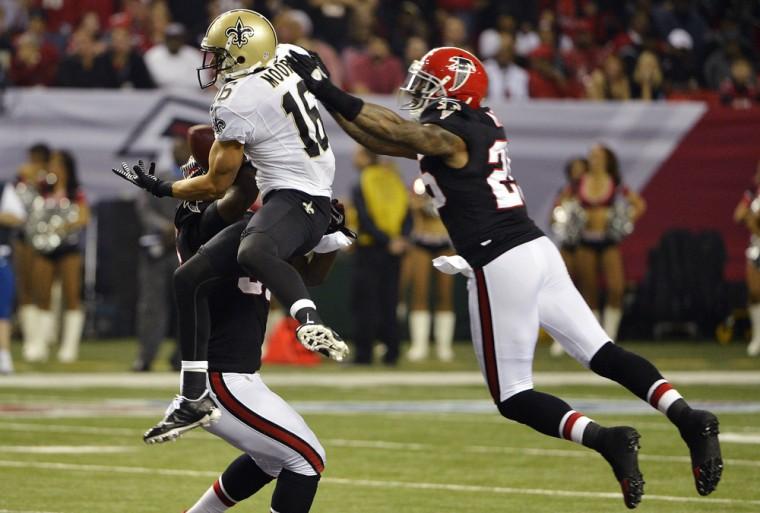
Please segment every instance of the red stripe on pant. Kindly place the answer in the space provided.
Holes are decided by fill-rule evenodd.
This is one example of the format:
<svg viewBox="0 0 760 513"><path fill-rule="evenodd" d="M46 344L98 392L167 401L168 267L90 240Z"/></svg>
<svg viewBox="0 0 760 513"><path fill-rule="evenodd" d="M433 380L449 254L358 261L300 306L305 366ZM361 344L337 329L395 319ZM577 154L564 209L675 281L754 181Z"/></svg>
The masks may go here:
<svg viewBox="0 0 760 513"><path fill-rule="evenodd" d="M582 414L575 412L567 419L563 428L562 435L564 439L571 440L572 430L574 426L578 419L582 417Z"/></svg>
<svg viewBox="0 0 760 513"><path fill-rule="evenodd" d="M226 495L222 489L218 479L213 483L213 489L218 498L225 506L230 507L234 506L237 503L233 501L228 497Z"/></svg>
<svg viewBox="0 0 760 513"><path fill-rule="evenodd" d="M500 403L500 393L498 372L490 304L485 277L482 269L476 269L475 273L477 289L479 313L481 329L483 350L484 363L487 383L491 396L496 403Z"/></svg>
<svg viewBox="0 0 760 513"><path fill-rule="evenodd" d="M650 400L650 404L657 409L659 401L664 394L673 388L670 384L666 382L661 384L657 387L652 395Z"/></svg>
<svg viewBox="0 0 760 513"><path fill-rule="evenodd" d="M209 373L211 387L221 404L236 417L250 427L283 444L300 454L312 467L320 475L324 469L324 463L320 455L305 441L296 435L253 412L234 397L225 384L221 373L217 372Z"/></svg>

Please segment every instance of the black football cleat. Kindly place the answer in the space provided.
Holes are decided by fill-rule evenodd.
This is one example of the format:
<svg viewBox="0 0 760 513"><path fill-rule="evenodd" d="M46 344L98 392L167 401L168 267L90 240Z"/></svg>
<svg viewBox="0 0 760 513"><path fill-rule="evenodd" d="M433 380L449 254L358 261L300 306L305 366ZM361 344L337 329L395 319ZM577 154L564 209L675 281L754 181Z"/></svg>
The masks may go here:
<svg viewBox="0 0 760 513"><path fill-rule="evenodd" d="M719 432L719 422L716 416L710 412L702 410L692 410L679 430L690 451L692 470L697 491L702 496L708 495L715 490L722 476L723 464L718 436Z"/></svg>
<svg viewBox="0 0 760 513"><path fill-rule="evenodd" d="M207 426L221 417L221 412L206 392L200 398L193 400L188 399L182 396L177 396L169 407L163 420L146 432L143 436L144 442L148 444L161 443L174 440L186 432L200 426Z"/></svg>
<svg viewBox="0 0 760 513"><path fill-rule="evenodd" d="M620 484L624 502L629 509L634 509L641 502L644 491L644 481L638 465L638 455L640 435L634 428L622 426L618 427L605 428L604 432L600 435L603 439L599 451L612 467L615 476Z"/></svg>

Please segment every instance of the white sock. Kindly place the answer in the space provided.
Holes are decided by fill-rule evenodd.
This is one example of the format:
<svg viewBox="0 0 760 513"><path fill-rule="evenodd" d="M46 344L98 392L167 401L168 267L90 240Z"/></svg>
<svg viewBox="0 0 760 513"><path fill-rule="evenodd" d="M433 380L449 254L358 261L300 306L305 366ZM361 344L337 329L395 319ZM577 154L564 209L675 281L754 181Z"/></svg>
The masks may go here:
<svg viewBox="0 0 760 513"><path fill-rule="evenodd" d="M759 303L749 305L748 309L749 317L752 329L752 341L760 339L760 303Z"/></svg>
<svg viewBox="0 0 760 513"><path fill-rule="evenodd" d="M680 393L670 385L668 381L664 379L661 379L652 384L649 389L647 395L647 401L655 408L667 415L667 411L672 404L682 397Z"/></svg>
<svg viewBox="0 0 760 513"><path fill-rule="evenodd" d="M184 513L221 513L227 510L236 504L226 493L222 487L221 482L218 478L215 482L192 507Z"/></svg>
<svg viewBox="0 0 760 513"><path fill-rule="evenodd" d="M12 359L10 351L5 349L0 349L0 373L11 373L14 371Z"/></svg>
<svg viewBox="0 0 760 513"><path fill-rule="evenodd" d="M411 346L408 355L409 359L414 360L421 360L427 357L430 334L430 330L431 316L429 311L425 310L412 310L409 315L409 327L411 342Z"/></svg>
<svg viewBox="0 0 760 513"><path fill-rule="evenodd" d="M451 361L454 355L452 348L456 319L456 314L452 311L437 311L434 316L434 337L436 345L436 350L439 360L446 361Z"/></svg>
<svg viewBox="0 0 760 513"><path fill-rule="evenodd" d="M559 429L559 437L570 440L579 444L583 444L583 435L586 428L593 420L582 414L573 410L569 410L563 417L560 422Z"/></svg>
<svg viewBox="0 0 760 513"><path fill-rule="evenodd" d="M620 308L610 307L605 307L603 317L603 326L604 330L613 342L617 338L618 331L622 316L622 311Z"/></svg>
<svg viewBox="0 0 760 513"><path fill-rule="evenodd" d="M54 325L54 314L48 310L37 309L36 313L32 314L34 319L28 343L24 348L24 355L27 360L32 361L43 361L47 360L49 347L47 342L50 338L50 332Z"/></svg>
<svg viewBox="0 0 760 513"><path fill-rule="evenodd" d="M58 353L58 358L61 362L68 363L76 361L78 357L79 349L85 318L84 312L77 310L68 310L64 313L63 320L63 329L61 345L60 349Z"/></svg>

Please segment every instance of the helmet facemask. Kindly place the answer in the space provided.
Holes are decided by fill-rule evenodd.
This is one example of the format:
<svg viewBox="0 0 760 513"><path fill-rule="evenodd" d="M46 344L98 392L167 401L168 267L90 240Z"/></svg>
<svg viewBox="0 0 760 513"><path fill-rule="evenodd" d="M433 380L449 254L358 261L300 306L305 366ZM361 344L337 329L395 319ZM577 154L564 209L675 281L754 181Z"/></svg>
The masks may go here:
<svg viewBox="0 0 760 513"><path fill-rule="evenodd" d="M399 99L400 109L404 110L408 110L413 118L418 119L421 114L428 105L436 99L445 96L444 83L438 78L422 70L422 63L416 60L410 65L405 83L399 89Z"/></svg>
<svg viewBox="0 0 760 513"><path fill-rule="evenodd" d="M237 63L227 49L206 47L202 47L203 57L202 66L197 68L197 74L200 88L204 89L213 85L216 83L220 74L224 75L235 67ZM209 78L204 81L204 74Z"/></svg>

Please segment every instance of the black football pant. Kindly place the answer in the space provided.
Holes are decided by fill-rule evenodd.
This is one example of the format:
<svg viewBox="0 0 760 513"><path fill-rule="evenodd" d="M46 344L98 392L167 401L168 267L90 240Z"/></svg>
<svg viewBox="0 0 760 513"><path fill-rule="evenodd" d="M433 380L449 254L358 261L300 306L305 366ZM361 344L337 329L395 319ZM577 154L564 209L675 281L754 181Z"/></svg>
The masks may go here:
<svg viewBox="0 0 760 513"><path fill-rule="evenodd" d="M371 363L373 344L377 338L386 346L385 363L394 364L398 360L400 337L396 313L398 303L400 271L400 257L391 254L383 247L358 247L355 254L355 264L353 281L352 302L354 310L354 339L356 346L355 363L366 364Z"/></svg>
<svg viewBox="0 0 760 513"><path fill-rule="evenodd" d="M327 230L330 220L330 197L312 196L296 190L276 190L267 194L262 205L243 232L238 253L238 262L248 275L263 283L284 307L287 312L298 299L310 299L310 295L301 276L288 261L291 257L305 254L315 247Z"/></svg>

